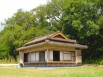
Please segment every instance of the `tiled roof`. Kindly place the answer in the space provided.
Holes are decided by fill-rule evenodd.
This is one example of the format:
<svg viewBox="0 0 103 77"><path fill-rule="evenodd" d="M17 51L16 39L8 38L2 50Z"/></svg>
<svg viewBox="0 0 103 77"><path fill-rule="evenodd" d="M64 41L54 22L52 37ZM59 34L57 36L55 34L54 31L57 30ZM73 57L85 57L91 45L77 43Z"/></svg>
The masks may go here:
<svg viewBox="0 0 103 77"><path fill-rule="evenodd" d="M59 34L62 34L62 33L58 31L59 32L55 32L51 34L46 35L42 37L35 39L34 40L29 42L24 45L25 46L31 45L37 43L41 41L43 41L47 39L58 41L67 42L72 43L76 43L76 40L67 39L67 38L63 35L66 39L56 38L50 38L52 37Z"/></svg>

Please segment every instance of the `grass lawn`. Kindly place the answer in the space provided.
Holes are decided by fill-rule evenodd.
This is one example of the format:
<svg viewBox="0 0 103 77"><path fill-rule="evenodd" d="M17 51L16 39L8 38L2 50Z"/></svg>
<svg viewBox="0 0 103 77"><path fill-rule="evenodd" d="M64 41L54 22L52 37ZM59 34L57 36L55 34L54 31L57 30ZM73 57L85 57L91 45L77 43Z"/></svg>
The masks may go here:
<svg viewBox="0 0 103 77"><path fill-rule="evenodd" d="M0 77L103 77L103 66L101 67L77 67L63 68L57 68L49 70L40 69L32 68L22 68L8 67L0 67Z"/></svg>

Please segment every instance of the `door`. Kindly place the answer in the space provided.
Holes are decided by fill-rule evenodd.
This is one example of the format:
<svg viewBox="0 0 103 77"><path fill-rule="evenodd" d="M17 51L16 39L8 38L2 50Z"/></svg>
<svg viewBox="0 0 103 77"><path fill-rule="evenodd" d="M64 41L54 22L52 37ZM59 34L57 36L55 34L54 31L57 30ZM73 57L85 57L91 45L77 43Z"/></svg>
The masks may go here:
<svg viewBox="0 0 103 77"><path fill-rule="evenodd" d="M58 51L53 51L53 61L60 61L60 52Z"/></svg>

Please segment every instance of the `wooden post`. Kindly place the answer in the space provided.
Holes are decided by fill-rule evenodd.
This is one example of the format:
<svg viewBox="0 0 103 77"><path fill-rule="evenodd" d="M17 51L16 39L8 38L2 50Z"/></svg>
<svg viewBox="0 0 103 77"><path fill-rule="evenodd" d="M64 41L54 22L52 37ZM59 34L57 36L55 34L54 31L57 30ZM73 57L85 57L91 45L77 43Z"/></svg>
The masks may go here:
<svg viewBox="0 0 103 77"><path fill-rule="evenodd" d="M48 48L45 52L45 61L48 62Z"/></svg>
<svg viewBox="0 0 103 77"><path fill-rule="evenodd" d="M76 50L75 53L75 57L76 55L75 60L77 66L78 63L82 63L81 52L81 50Z"/></svg>
<svg viewBox="0 0 103 77"><path fill-rule="evenodd" d="M79 58L81 64L82 62L82 54L80 49L79 51Z"/></svg>
<svg viewBox="0 0 103 77"><path fill-rule="evenodd" d="M78 60L77 49L75 52L75 62L77 66Z"/></svg>
<svg viewBox="0 0 103 77"><path fill-rule="evenodd" d="M20 51L19 53L20 65L21 67L23 65L24 67L24 52Z"/></svg>

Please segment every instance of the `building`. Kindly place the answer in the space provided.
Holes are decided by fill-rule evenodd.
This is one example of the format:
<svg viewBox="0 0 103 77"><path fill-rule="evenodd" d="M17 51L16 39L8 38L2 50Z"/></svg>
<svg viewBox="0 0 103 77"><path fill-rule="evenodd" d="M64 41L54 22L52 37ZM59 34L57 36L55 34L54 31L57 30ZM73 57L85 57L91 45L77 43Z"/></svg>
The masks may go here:
<svg viewBox="0 0 103 77"><path fill-rule="evenodd" d="M60 32L54 32L54 33L41 37L27 43L22 47L18 48L17 51L19 51L20 63L20 65L25 66L74 66L82 64L82 59L81 50L84 49L89 48L85 45L83 45L77 44L77 41L76 40L72 40L67 38Z"/></svg>

